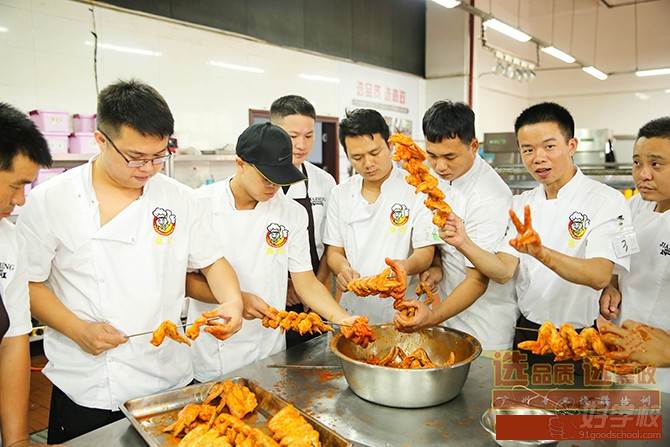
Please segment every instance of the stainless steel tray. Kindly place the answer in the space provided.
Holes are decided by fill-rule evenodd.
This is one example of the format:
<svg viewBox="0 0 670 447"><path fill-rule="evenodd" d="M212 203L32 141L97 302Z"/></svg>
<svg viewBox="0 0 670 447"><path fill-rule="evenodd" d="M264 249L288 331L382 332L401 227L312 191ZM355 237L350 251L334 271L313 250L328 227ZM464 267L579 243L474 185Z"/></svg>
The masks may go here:
<svg viewBox="0 0 670 447"><path fill-rule="evenodd" d="M121 410L133 426L150 447L176 447L180 439L176 438L169 433L164 433L160 430L174 421L179 410L189 403L199 403L203 401L212 385L219 381L192 385L182 388L128 401L121 406ZM249 379L238 377L230 380L241 385L247 386L257 397L258 405L253 415L247 417L243 420L253 427L257 427L270 434L267 428L267 421L276 413L289 404L288 402ZM321 423L298 408L299 413L320 433L320 439L322 447L352 447L351 443Z"/></svg>

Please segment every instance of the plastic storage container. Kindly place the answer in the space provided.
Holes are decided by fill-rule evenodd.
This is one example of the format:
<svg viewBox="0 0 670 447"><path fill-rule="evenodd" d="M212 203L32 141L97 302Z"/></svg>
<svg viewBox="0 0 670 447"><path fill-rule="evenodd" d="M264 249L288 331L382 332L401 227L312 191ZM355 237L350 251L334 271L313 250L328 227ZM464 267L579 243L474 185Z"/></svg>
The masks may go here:
<svg viewBox="0 0 670 447"><path fill-rule="evenodd" d="M68 139L68 134L57 133L49 132L43 132L43 136L47 142L49 149L52 154L58 154L67 153L69 144Z"/></svg>
<svg viewBox="0 0 670 447"><path fill-rule="evenodd" d="M55 133L70 134L70 117L69 113L65 112L34 110L29 112L29 115L31 119L36 125L42 133Z"/></svg>
<svg viewBox="0 0 670 447"><path fill-rule="evenodd" d="M75 134L82 133L91 133L95 132L96 128L96 114L89 115L75 114L73 116L73 129Z"/></svg>
<svg viewBox="0 0 670 447"><path fill-rule="evenodd" d="M69 153L88 154L99 153L99 148L94 138L94 133L90 132L88 133L74 133L69 136Z"/></svg>

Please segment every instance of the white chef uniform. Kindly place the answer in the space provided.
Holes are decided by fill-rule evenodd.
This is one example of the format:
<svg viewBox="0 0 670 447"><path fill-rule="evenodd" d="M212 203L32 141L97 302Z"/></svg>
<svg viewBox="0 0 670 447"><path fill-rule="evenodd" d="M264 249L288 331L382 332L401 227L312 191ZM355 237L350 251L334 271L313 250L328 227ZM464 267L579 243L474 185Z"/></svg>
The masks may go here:
<svg viewBox="0 0 670 447"><path fill-rule="evenodd" d="M308 190L312 208L315 229L314 234L317 252L320 259L323 255L324 249L323 238L325 230L325 226L328 202L332 191L336 184L334 178L327 172L309 162L305 161L303 165L306 171L308 179ZM285 195L292 199L300 199L306 197L305 182L300 181L291 185Z"/></svg>
<svg viewBox="0 0 670 447"><path fill-rule="evenodd" d="M495 251L505 235L509 219L508 212L512 204L512 194L509 188L489 164L477 156L472 167L460 177L450 182L440 180L440 187L446 194L446 200L457 215L463 219L467 234L482 250ZM518 315L515 292L512 281L502 285L490 281L486 292L466 310L448 320L445 325L468 333L478 338L484 350L499 350L511 348L514 337L514 328ZM440 244L441 258L444 276L440 284L440 297L447 297L464 280L466 267L474 268L471 262L450 244Z"/></svg>
<svg viewBox="0 0 670 447"><path fill-rule="evenodd" d="M526 203L530 206L533 226L545 246L570 256L581 258L606 258L615 264L614 273L629 269L630 255L617 253L614 245L631 221L629 206L622 194L610 187L584 176L578 168L576 173L570 181L559 190L556 199L547 200L543 185L513 197L513 208L522 222ZM599 297L601 292L588 287L566 281L530 255L522 254L509 245L510 240L517 237L517 230L510 221L506 235L498 250L519 257L519 267L516 278L516 287L519 310L529 321L539 324L549 320L557 327L564 323L571 323L576 327L591 326L599 313Z"/></svg>
<svg viewBox="0 0 670 447"><path fill-rule="evenodd" d="M5 219L0 219L0 293L10 321L10 325L5 337L24 335L32 331L28 290L28 280L25 256L25 245L17 233L15 225Z"/></svg>
<svg viewBox="0 0 670 447"><path fill-rule="evenodd" d="M630 202L633 226L636 234L640 252L632 255L630 261L630 271L619 274L619 287L622 295L621 312L621 321L630 319L646 323L664 330L670 331L670 211L660 213L653 211L657 203L643 200L640 195L635 195ZM660 368L656 370L656 384L663 392L670 393L670 369Z"/></svg>
<svg viewBox="0 0 670 447"><path fill-rule="evenodd" d="M253 210L236 210L229 178L201 188L197 192L212 210L214 226L218 231L216 237L225 242L224 256L236 271L242 290L255 294L277 309L285 309L288 272L312 272L309 251L309 244L307 232L307 214L304 208L293 200L288 198L280 191L269 201L259 202ZM245 320L240 331L230 338L222 342L206 334L197 339L192 348L192 353L196 380L201 381L214 380L226 373L285 349L285 336L278 330L264 328L259 319L249 321ZM204 312L212 309L212 305L191 300L188 320L193 321Z"/></svg>
<svg viewBox="0 0 670 447"><path fill-rule="evenodd" d="M381 193L374 203L368 203L361 193L363 178L359 175L355 175L334 188L329 205L324 240L325 244L344 248L346 256L353 269L363 276L376 275L387 267L384 261L386 257L393 259L406 259L414 249L442 243L436 228L432 223L432 215L422 202L427 198L424 194L416 194L414 188L403 179L408 175L404 170L394 167L389 177L381 186ZM372 324L392 321L395 312L392 299L383 299L376 296L358 297L349 291L342 295L341 304L352 314L368 316ZM415 298L416 277L407 286L407 297Z"/></svg>
<svg viewBox="0 0 670 447"><path fill-rule="evenodd" d="M222 248L213 238L208 211L199 205L194 190L162 174L155 175L144 187L142 195L104 226L100 226L99 205L92 183L92 161L66 172L34 189L18 220L18 231L25 237L29 263L29 281L45 282L59 299L82 320L105 321L127 335L153 330L164 320L178 322L185 293L186 269L199 269L210 265L222 256ZM43 373L74 402L85 407L115 410L126 400L186 385L193 379L193 372L188 346L167 340L158 348L149 343L151 335L132 337L128 342L97 356L86 353L73 340L50 328L45 335L45 353L49 361Z"/></svg>

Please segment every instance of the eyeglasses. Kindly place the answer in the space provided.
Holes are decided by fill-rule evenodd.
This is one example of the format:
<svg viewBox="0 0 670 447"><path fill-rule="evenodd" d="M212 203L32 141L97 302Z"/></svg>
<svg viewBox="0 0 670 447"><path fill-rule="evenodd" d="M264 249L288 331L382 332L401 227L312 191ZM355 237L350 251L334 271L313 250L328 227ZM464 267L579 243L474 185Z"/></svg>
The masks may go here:
<svg viewBox="0 0 670 447"><path fill-rule="evenodd" d="M130 159L125 156L118 148L112 140L106 133L99 129L100 132L118 153L122 157L126 163L127 167L132 168L140 168L144 167L147 163L151 162L152 164L157 166L162 165L171 157L171 153L166 154L166 155L149 159ZM166 150L170 150L166 146Z"/></svg>

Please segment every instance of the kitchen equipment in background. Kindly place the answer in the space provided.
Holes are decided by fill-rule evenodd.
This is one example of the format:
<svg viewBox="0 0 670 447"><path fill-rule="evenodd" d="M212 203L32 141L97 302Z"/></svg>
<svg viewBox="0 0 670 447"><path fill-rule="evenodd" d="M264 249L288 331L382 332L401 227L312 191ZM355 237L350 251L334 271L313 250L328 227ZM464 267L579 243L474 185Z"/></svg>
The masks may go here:
<svg viewBox="0 0 670 447"><path fill-rule="evenodd" d="M392 323L372 327L376 340L365 349L344 338L341 333L334 337L330 346L333 353L340 358L345 378L354 393L365 400L392 407L407 408L420 408L441 404L455 398L461 391L467 378L471 364L481 353L482 349L478 340L470 335L455 329L436 327L409 334L398 332ZM437 364L445 364L451 352L455 354L456 362L453 366L421 369L398 369L368 364L364 361L371 356L383 357L396 345L409 354L420 347L426 351L431 360Z"/></svg>
<svg viewBox="0 0 670 447"><path fill-rule="evenodd" d="M32 186L34 187L40 184L61 173L65 172L65 169L61 168L48 168L44 169L40 169L37 176L36 180L33 182Z"/></svg>
<svg viewBox="0 0 670 447"><path fill-rule="evenodd" d="M50 154L60 154L67 153L69 144L68 139L68 133L50 132L41 132L46 141L49 148Z"/></svg>

